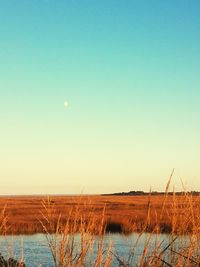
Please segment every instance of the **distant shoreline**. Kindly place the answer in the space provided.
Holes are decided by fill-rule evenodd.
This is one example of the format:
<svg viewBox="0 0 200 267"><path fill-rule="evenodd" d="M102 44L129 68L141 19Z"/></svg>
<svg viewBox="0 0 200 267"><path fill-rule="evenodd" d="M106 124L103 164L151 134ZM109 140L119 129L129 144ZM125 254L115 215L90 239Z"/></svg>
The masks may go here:
<svg viewBox="0 0 200 267"><path fill-rule="evenodd" d="M105 196L145 196L149 195L156 196L162 196L166 194L168 195L172 195L174 194L178 196L183 196L187 193L194 196L200 196L200 191L181 191L175 192L169 191L171 192L156 191L148 192L137 190L139 191L120 192L111 193L87 194L15 194L2 194L1 193L0 198L28 198L32 197L36 198L51 197L79 197Z"/></svg>
<svg viewBox="0 0 200 267"><path fill-rule="evenodd" d="M121 192L115 193L103 194L100 195L104 196L139 196L152 195L156 196L156 195L158 196L167 194L170 195L174 195L172 194L183 196L187 193L189 193L191 195L195 196L199 196L200 194L200 192L198 191L192 191L186 192L182 191L176 192L160 192L154 191L150 192L138 191L131 191L127 192Z"/></svg>

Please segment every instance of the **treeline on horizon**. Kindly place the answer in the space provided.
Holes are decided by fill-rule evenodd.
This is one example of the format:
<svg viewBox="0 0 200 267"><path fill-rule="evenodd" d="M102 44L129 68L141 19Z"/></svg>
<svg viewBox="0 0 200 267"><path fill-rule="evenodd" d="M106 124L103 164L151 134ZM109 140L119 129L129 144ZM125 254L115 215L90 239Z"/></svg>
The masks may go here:
<svg viewBox="0 0 200 267"><path fill-rule="evenodd" d="M154 191L150 192L138 191L130 191L128 192L119 192L115 193L101 194L103 196L110 196L108 195L112 196L116 195L117 196L138 196L138 195L140 196L152 194L150 195L165 195L166 193L166 192L162 192ZM184 195L187 193L184 191L179 191L177 192L167 192L167 194L170 195L176 194L177 195ZM190 191L188 192L188 191L186 192L194 196L199 196L200 194L200 192L198 191Z"/></svg>

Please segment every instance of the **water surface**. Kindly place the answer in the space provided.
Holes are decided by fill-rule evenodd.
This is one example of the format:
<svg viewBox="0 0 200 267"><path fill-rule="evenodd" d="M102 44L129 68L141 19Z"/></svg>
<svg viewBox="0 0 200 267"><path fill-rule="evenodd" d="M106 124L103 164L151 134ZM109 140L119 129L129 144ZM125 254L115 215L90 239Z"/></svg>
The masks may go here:
<svg viewBox="0 0 200 267"><path fill-rule="evenodd" d="M0 237L1 242L0 245L0 251L2 255L6 258L13 256L17 259L25 258L24 259L27 267L53 267L54 265L52 256L49 248L48 247L46 238L44 234L37 234L33 235L11 236ZM156 245L160 244L160 250L164 248L170 241L170 237L166 234L161 234L157 235L153 234L145 234L141 235L136 233L130 235L126 236L119 234L109 234L105 235L105 247L112 242L113 249L114 253L117 257L114 256L112 266L115 267L119 266L119 262L116 257L124 261L128 261L130 255L134 255L131 266L132 265L133 267L135 262L138 262L143 252L144 248L148 241L149 241L148 247L150 248L148 252L150 254L154 250ZM96 254L96 245L102 239L98 235L95 239L95 243L93 251L93 259ZM80 242L80 235L76 235L76 243ZM180 238L179 241L177 240L176 242L180 242Z"/></svg>

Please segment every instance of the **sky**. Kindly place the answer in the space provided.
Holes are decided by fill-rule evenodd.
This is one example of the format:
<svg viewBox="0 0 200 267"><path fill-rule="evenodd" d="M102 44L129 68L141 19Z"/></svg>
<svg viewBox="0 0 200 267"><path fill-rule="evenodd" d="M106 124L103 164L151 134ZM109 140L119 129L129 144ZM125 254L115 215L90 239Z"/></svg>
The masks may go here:
<svg viewBox="0 0 200 267"><path fill-rule="evenodd" d="M153 190L164 191L171 171L175 168L173 183L176 190L182 190L181 180L188 190L200 190L200 122L200 0L170 0L166 1L156 0L135 1L107 0L96 1L92 0L8 0L0 2L0 177L1 181L0 194L94 194L138 190L149 191L150 186Z"/></svg>

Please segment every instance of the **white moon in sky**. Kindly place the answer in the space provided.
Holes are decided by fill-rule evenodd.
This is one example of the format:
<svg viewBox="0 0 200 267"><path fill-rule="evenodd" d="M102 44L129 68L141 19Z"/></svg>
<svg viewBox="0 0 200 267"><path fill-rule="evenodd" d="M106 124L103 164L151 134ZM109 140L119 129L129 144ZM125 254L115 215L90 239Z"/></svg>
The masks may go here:
<svg viewBox="0 0 200 267"><path fill-rule="evenodd" d="M64 101L64 107L67 108L69 104L68 105L68 101Z"/></svg>

